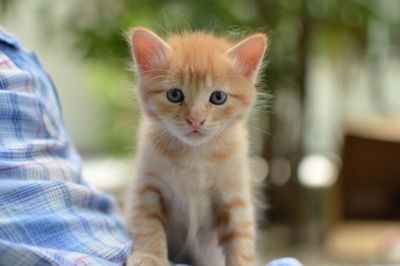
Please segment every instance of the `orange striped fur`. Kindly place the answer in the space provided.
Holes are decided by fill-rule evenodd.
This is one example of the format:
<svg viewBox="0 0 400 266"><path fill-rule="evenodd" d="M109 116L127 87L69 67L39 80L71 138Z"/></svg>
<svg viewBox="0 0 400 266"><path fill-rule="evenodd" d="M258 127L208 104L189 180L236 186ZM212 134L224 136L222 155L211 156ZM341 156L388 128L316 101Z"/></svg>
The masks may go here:
<svg viewBox="0 0 400 266"><path fill-rule="evenodd" d="M252 202L251 180L248 151L247 117L256 99L255 81L268 42L264 34L254 34L238 42L232 42L226 38L203 32L188 32L172 35L164 40L145 28L133 28L130 36L133 54L138 72L138 95L143 113L139 130L137 176L130 194L128 223L134 240L133 251L127 262L127 266L168 266L170 261L198 266L255 266L255 209ZM178 100L172 101L167 94L173 91ZM225 95L227 100L218 103L214 100ZM219 97L215 98L210 97L218 92Z"/></svg>

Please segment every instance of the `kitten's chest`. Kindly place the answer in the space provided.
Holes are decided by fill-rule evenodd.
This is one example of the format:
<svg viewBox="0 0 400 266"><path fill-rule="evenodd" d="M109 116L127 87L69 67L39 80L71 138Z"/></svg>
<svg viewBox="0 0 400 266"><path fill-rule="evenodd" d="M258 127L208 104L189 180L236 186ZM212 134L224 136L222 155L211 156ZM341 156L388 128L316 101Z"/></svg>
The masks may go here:
<svg viewBox="0 0 400 266"><path fill-rule="evenodd" d="M185 222L192 225L197 224L198 227L208 224L208 221L212 215L212 205L213 205L211 192L215 186L215 178L212 167L203 165L200 163L195 164L187 163L176 167L170 167L169 171L165 173L169 184L169 191L167 192L168 204L170 207L172 217L180 217L181 220L184 217Z"/></svg>
<svg viewBox="0 0 400 266"><path fill-rule="evenodd" d="M177 163L172 164L167 168L168 170L164 172L164 176L175 192L183 195L188 198L193 197L199 197L205 193L209 190L215 185L216 177L213 170L213 166L209 164L205 164L198 158L194 158L193 160Z"/></svg>

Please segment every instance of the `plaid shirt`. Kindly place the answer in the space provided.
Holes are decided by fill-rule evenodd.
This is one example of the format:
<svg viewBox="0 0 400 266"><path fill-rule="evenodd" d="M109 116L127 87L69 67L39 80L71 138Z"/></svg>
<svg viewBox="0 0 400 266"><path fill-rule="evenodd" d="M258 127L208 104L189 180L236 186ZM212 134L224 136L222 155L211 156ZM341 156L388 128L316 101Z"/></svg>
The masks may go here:
<svg viewBox="0 0 400 266"><path fill-rule="evenodd" d="M81 180L81 160L74 148L64 126L59 100L53 83L32 52L28 51L12 36L0 29L0 265L26 266L31 265L122 265L130 251L130 240L123 227L122 219L118 216L116 202L112 197L88 186Z"/></svg>

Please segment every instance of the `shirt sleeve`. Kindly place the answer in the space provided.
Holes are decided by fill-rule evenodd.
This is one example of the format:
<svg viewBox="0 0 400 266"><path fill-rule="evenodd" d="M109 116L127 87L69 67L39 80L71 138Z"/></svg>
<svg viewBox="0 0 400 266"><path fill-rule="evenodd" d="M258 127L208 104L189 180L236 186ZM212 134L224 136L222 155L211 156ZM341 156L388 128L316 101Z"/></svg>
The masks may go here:
<svg viewBox="0 0 400 266"><path fill-rule="evenodd" d="M130 239L124 229L122 220L118 214L118 209L114 198L87 185L81 178L81 161L65 129L59 100L54 84L33 53L27 50L11 35L5 33L0 30L0 259L1 265L120 265L124 263L131 247Z"/></svg>

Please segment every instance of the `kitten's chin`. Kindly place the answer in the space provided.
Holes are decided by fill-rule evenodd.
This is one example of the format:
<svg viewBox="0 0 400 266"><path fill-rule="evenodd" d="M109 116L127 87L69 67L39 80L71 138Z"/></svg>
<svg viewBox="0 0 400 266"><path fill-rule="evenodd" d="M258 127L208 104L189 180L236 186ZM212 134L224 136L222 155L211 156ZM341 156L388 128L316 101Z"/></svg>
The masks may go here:
<svg viewBox="0 0 400 266"><path fill-rule="evenodd" d="M188 145L193 146L197 146L202 144L208 141L209 140L209 136L202 133L195 132L191 132L182 135L178 137L181 141Z"/></svg>

